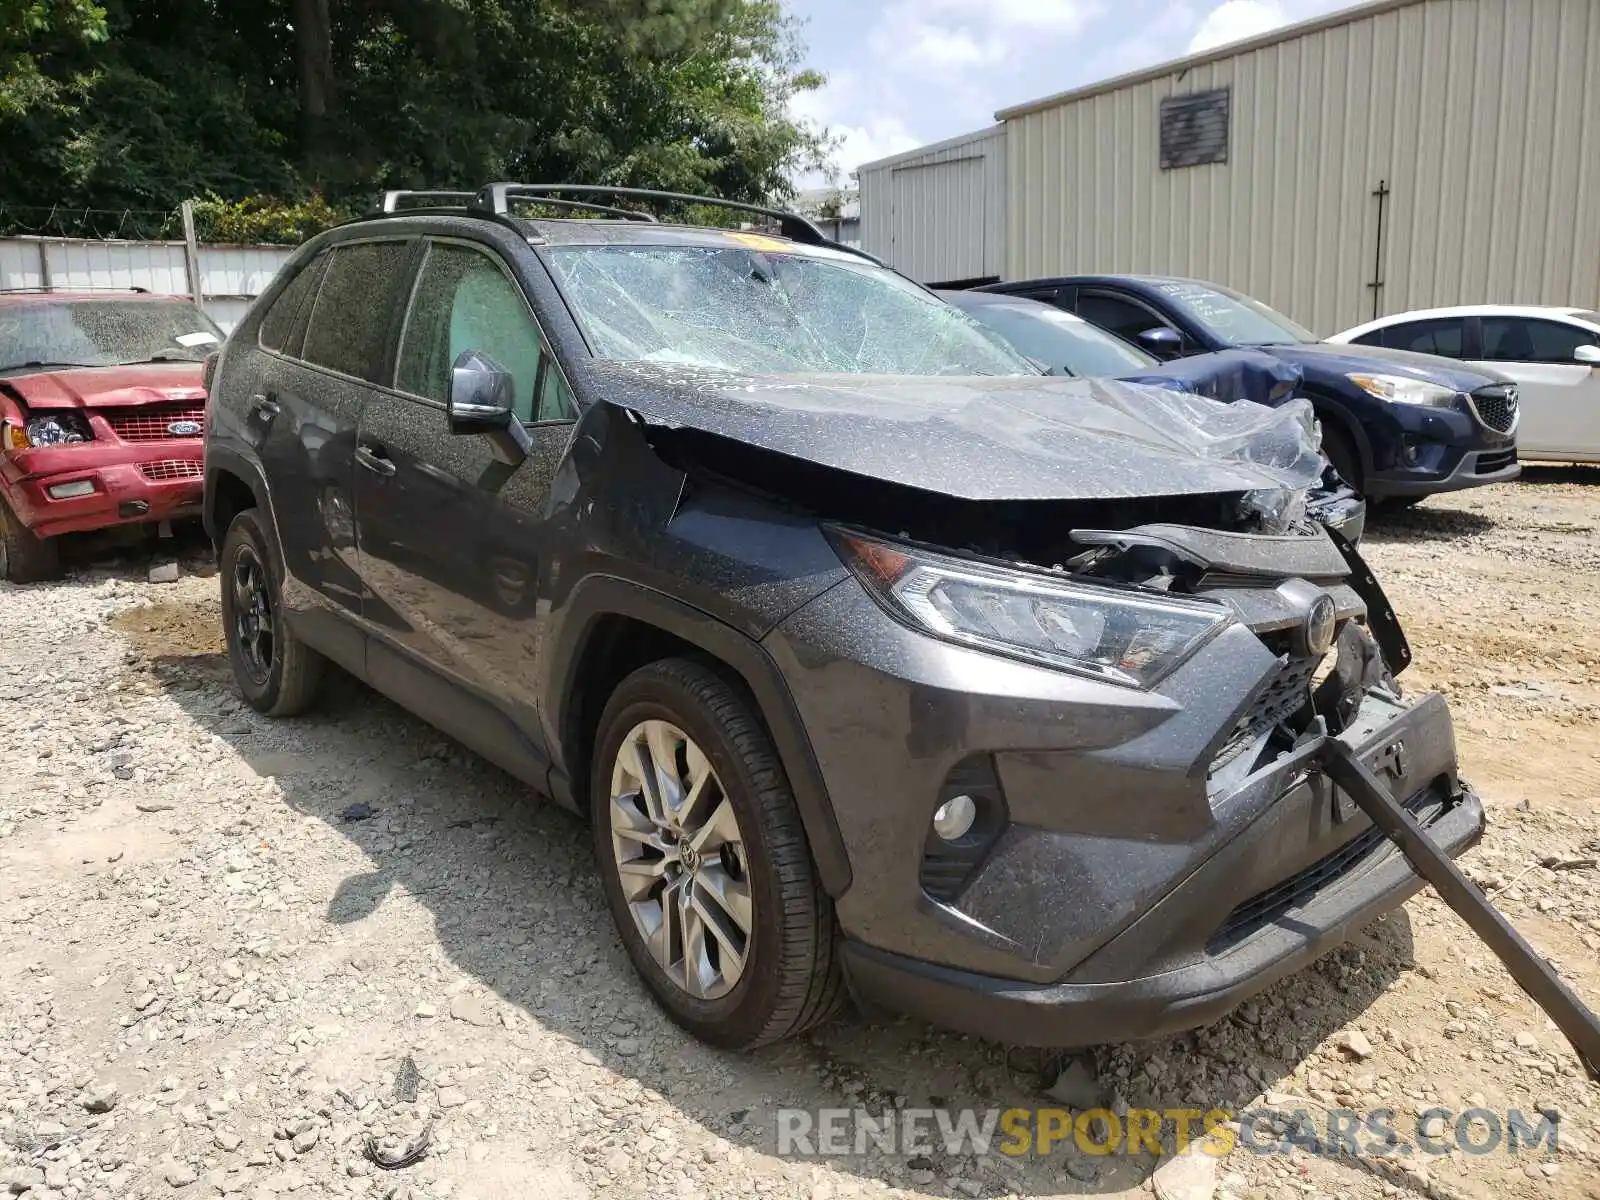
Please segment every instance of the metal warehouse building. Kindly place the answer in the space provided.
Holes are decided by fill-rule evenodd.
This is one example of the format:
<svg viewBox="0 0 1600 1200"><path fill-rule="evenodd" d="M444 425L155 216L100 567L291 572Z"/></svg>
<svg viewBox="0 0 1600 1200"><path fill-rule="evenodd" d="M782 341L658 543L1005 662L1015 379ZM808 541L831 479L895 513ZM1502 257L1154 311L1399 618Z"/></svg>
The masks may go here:
<svg viewBox="0 0 1600 1200"><path fill-rule="evenodd" d="M1219 281L1262 299L1315 330L1330 333L1383 313L1454 303L1503 302L1600 305L1600 0L1374 0L1368 4L1189 58L1001 111L993 128L861 167L862 245L925 283L1107 271L1177 274Z"/></svg>

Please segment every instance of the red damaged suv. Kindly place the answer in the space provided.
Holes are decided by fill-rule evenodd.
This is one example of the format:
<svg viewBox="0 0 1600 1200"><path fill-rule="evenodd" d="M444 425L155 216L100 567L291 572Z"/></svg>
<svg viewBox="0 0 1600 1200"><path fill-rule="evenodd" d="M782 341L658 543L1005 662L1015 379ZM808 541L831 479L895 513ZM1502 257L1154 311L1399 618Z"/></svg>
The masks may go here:
<svg viewBox="0 0 1600 1200"><path fill-rule="evenodd" d="M57 535L115 526L198 515L202 496L206 394L203 380L204 358L222 344L224 334L190 299L137 292L33 292L0 293L0 575L14 583L50 578L58 572Z"/></svg>

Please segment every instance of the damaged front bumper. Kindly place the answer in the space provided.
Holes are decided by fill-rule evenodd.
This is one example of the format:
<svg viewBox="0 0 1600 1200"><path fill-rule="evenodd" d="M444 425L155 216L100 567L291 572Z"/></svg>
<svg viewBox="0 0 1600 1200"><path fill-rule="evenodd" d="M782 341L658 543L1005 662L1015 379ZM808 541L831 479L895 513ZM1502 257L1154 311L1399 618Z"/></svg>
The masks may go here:
<svg viewBox="0 0 1600 1200"><path fill-rule="evenodd" d="M936 965L851 940L844 944L844 959L853 989L863 999L945 1027L1017 1045L1072 1046L1157 1036L1214 1022L1266 987L1305 967L1372 921L1397 907L1424 886L1402 854L1327 779L1296 764L1274 767L1248 786L1273 794L1290 772L1295 779L1270 810L1129 926L1056 983L1035 984ZM1437 845L1454 857L1477 843L1485 826L1482 805L1470 788L1442 775L1406 797L1406 805ZM1362 738L1359 753L1370 765L1381 762L1399 740L1437 738L1449 728L1442 700L1434 696ZM1299 869L1226 907L1237 894L1280 872L1283 862L1308 859Z"/></svg>
<svg viewBox="0 0 1600 1200"><path fill-rule="evenodd" d="M1359 564L1323 538L1266 537L1148 525L1122 534L1073 530L1074 542L1135 555L1170 552L1205 573L1198 595L1230 597L1239 617L1151 690L1118 686L928 638L893 618L852 579L836 585L774 629L764 642L799 708L851 862L853 884L836 902L852 984L862 998L955 1028L1014 1042L1061 1045L1146 1035L1206 1022L1321 953L1422 886L1365 815L1315 767L1312 732L1298 746L1285 742L1290 713L1303 714L1316 660L1296 656L1289 606L1310 576L1349 626L1364 615ZM1482 807L1457 778L1453 729L1442 697L1405 702L1367 670L1340 711L1337 737L1364 758L1452 855L1470 847L1483 830ZM970 837L946 844L928 832L935 812L957 795L976 801L981 815Z"/></svg>
<svg viewBox="0 0 1600 1200"><path fill-rule="evenodd" d="M23 525L40 538L133 524L194 517L200 515L203 486L203 462L198 438L124 445L95 442L33 448L9 453L0 462L0 481L8 503Z"/></svg>

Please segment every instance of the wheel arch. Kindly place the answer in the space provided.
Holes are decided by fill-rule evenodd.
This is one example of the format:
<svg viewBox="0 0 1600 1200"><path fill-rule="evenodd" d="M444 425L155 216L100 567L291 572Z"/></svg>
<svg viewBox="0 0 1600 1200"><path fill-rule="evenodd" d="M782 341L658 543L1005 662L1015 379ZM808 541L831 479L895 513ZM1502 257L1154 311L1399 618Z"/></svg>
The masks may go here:
<svg viewBox="0 0 1600 1200"><path fill-rule="evenodd" d="M1331 426L1347 437L1358 457L1364 478L1373 472L1372 446L1365 429L1332 392L1326 388L1315 384L1302 384L1302 392L1312 403L1317 419L1327 426Z"/></svg>
<svg viewBox="0 0 1600 1200"><path fill-rule="evenodd" d="M566 619L573 632L560 643L548 678L553 699L546 722L554 751L549 788L558 802L587 813L587 788L597 727L607 699L625 676L650 662L676 656L692 657L718 671L747 699L781 760L797 803L821 882L829 895L836 898L850 887L851 867L822 776L780 670L756 641L709 614L642 585L612 577L591 577L572 592Z"/></svg>
<svg viewBox="0 0 1600 1200"><path fill-rule="evenodd" d="M220 553L221 545L229 526L238 513L253 507L262 510L267 521L276 528L265 481L256 465L234 454L216 451L208 446L202 512L203 524L214 548Z"/></svg>

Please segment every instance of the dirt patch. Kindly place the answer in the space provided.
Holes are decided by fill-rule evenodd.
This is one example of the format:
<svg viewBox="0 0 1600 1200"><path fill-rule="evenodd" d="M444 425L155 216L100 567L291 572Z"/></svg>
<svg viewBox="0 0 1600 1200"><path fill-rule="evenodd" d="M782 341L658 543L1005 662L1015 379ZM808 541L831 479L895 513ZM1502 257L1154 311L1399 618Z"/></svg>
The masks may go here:
<svg viewBox="0 0 1600 1200"><path fill-rule="evenodd" d="M168 658L203 657L227 653L222 630L220 600L214 595L200 597L188 602L159 601L125 609L112 616L106 623L115 631L125 636L134 652L145 658Z"/></svg>

